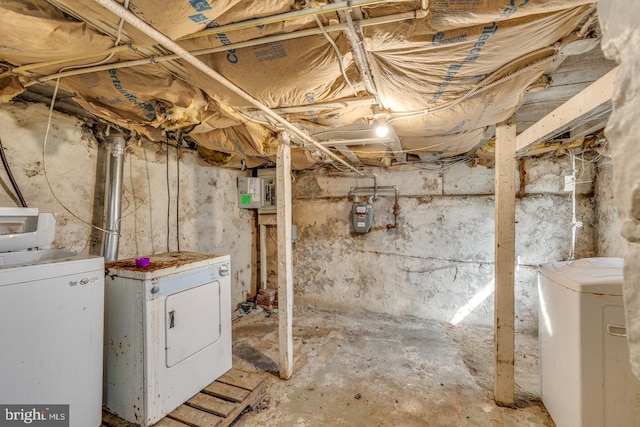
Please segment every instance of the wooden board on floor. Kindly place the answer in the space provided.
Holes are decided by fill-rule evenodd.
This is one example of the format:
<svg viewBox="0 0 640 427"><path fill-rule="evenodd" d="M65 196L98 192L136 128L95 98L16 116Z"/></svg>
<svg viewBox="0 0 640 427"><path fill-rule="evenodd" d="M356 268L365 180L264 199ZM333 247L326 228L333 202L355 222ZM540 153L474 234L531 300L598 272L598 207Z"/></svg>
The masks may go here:
<svg viewBox="0 0 640 427"><path fill-rule="evenodd" d="M263 400L266 383L266 379L257 374L232 369L226 373L157 423L152 427L227 427L248 409L253 409ZM137 425L121 419L103 410L103 427L134 427Z"/></svg>

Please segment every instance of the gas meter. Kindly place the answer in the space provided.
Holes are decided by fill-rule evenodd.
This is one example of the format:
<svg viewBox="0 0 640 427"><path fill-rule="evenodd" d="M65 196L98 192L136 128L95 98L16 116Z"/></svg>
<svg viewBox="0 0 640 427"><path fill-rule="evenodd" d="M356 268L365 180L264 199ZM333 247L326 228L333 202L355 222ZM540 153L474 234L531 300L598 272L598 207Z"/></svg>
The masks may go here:
<svg viewBox="0 0 640 427"><path fill-rule="evenodd" d="M371 202L372 201L364 202L355 201L352 206L351 215L351 221L354 232L359 233L365 233L369 232L373 222L373 206Z"/></svg>

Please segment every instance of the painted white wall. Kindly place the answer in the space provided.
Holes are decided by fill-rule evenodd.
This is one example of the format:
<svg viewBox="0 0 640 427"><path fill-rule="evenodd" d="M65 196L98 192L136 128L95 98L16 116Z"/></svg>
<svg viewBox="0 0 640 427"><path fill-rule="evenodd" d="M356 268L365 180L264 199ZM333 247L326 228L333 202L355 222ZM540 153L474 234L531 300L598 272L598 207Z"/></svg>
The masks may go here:
<svg viewBox="0 0 640 427"><path fill-rule="evenodd" d="M494 204L494 170L482 166L470 167L463 164L442 170L405 166L377 172L379 186L397 185L400 193L400 212L397 229L387 230L385 225L393 223L393 196L380 197L375 203L374 230L366 235L350 234L349 215L351 204L346 197L351 186L373 186L373 180L319 171L297 173L294 185L294 222L299 228L299 238L294 250L295 292L296 304L328 309L363 310L490 326L493 322ZM566 156L547 160L528 159L523 162L524 184L517 205L516 249L518 258L516 277L517 329L531 332L537 331L537 272L539 264L569 258L571 237L571 194L563 191L564 176L571 173L570 159ZM578 161L583 183L578 186L578 219L586 224L578 233L577 257L595 256L594 209L592 201L593 163Z"/></svg>
<svg viewBox="0 0 640 427"><path fill-rule="evenodd" d="M176 211L177 184L176 151L172 147L169 154L169 168L167 172L166 149L158 144L143 142L128 145L125 155L123 186L124 190L119 255L121 259L167 251L167 232L169 236L169 250L177 251L176 228L176 216L180 219L180 250L232 255L232 302L234 308L251 292L252 278L252 255L255 236L253 212L237 208L237 177L248 173L235 170L219 168L207 165L195 151L181 150L179 215ZM16 103L0 105L0 136L14 176L29 206L38 208L43 212L56 212L57 228L53 247L80 253L95 253L97 235L74 215L89 223L94 218L102 218L102 211L96 212L101 203L104 181L100 167L105 156L105 147L100 147L93 135L81 120L54 112L44 162L43 157L43 143L48 113L46 106ZM0 206L18 206L4 169L0 167ZM171 202L167 226L168 207L167 173L169 178ZM48 178L52 191L47 184Z"/></svg>
<svg viewBox="0 0 640 427"><path fill-rule="evenodd" d="M602 45L605 56L621 64L616 76L616 85L613 98L613 112L605 132L611 144L614 168L614 185L615 198L620 217L622 234L628 242L628 249L625 255L624 284L624 296L627 315L628 337L632 366L636 375L640 376L640 263L640 183L640 156L638 156L638 141L640 133L640 95L640 78L640 28L638 24L640 17L640 1L600 0L598 8L603 35Z"/></svg>

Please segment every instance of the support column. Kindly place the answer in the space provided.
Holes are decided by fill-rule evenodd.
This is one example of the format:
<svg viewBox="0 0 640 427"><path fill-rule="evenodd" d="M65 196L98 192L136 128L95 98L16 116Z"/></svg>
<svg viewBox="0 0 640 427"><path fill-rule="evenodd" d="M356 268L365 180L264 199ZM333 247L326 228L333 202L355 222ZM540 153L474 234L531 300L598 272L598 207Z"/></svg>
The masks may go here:
<svg viewBox="0 0 640 427"><path fill-rule="evenodd" d="M292 199L291 158L289 136L284 132L278 148L276 163L277 225L278 255L278 301L279 323L279 348L280 378L285 379L290 379L293 373L293 339L292 335L293 283L292 258Z"/></svg>
<svg viewBox="0 0 640 427"><path fill-rule="evenodd" d="M507 120L497 125L496 132L495 169L495 332L494 340L495 346L494 398L497 405L511 407L515 407L514 384L514 325L515 249L515 182L517 169L516 158L516 129L515 120L513 116Z"/></svg>
<svg viewBox="0 0 640 427"><path fill-rule="evenodd" d="M260 289L266 289L267 285L267 242L266 238L267 228L265 224L259 224L260 254Z"/></svg>

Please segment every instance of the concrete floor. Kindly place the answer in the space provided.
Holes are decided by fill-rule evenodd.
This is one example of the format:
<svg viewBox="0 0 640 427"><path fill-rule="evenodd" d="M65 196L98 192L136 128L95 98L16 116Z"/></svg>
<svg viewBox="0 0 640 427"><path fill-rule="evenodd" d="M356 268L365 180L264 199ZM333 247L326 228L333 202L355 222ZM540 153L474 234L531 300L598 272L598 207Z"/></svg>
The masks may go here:
<svg viewBox="0 0 640 427"><path fill-rule="evenodd" d="M516 335L516 409L497 407L493 401L493 330L482 327L457 326L413 318L398 318L375 314L338 313L296 309L294 313L294 377L288 381L278 379L278 348L277 313L269 316L267 312L252 312L233 323L233 364L235 368L264 374L269 380L265 409L245 414L235 425L239 427L250 426L555 426L539 399L538 358L538 338L528 335Z"/></svg>

